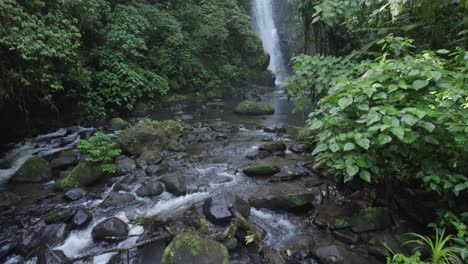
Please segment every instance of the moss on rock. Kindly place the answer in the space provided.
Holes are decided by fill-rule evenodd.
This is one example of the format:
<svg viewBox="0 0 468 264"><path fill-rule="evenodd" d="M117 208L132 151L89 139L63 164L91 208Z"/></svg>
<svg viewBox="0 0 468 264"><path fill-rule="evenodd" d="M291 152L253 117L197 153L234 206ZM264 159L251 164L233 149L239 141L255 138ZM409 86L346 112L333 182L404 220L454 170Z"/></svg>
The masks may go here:
<svg viewBox="0 0 468 264"><path fill-rule="evenodd" d="M286 145L284 142L280 141L275 141L273 142L267 143L260 146L259 150L267 151L270 152L285 151L286 149Z"/></svg>
<svg viewBox="0 0 468 264"><path fill-rule="evenodd" d="M112 119L111 120L111 128L114 130L121 130L126 128L131 124L125 120L121 118L114 118Z"/></svg>
<svg viewBox="0 0 468 264"><path fill-rule="evenodd" d="M234 110L234 112L238 114L247 115L269 115L274 114L275 111L272 105L268 103L262 102L246 101L242 101Z"/></svg>
<svg viewBox="0 0 468 264"><path fill-rule="evenodd" d="M99 165L84 161L81 161L66 177L56 182L56 187L59 189L64 190L69 188L87 185L91 185L101 179L104 174L101 168Z"/></svg>
<svg viewBox="0 0 468 264"><path fill-rule="evenodd" d="M13 193L9 192L3 192L5 193L0 193L0 207L3 206L9 207L18 204L21 200L21 198L17 195Z"/></svg>
<svg viewBox="0 0 468 264"><path fill-rule="evenodd" d="M222 244L213 240L203 237L196 233L192 232L178 234L166 248L162 257L162 264L196 264L200 263L213 264L227 264L229 257L227 248Z"/></svg>
<svg viewBox="0 0 468 264"><path fill-rule="evenodd" d="M32 156L22 165L12 178L12 181L17 182L40 182L45 181L51 179L52 175L51 169L48 162L44 159L40 157L36 156Z"/></svg>

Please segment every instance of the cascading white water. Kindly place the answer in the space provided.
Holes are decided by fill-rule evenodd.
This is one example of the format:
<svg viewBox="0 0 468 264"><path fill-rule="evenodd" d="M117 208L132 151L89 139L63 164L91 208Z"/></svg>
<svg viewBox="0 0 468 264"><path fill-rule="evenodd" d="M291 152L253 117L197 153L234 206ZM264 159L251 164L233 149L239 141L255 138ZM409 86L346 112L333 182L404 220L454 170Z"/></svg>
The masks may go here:
<svg viewBox="0 0 468 264"><path fill-rule="evenodd" d="M264 49L270 54L270 63L267 69L276 74L276 85L280 85L283 80L286 76L286 69L282 52L280 46L280 41L276 26L275 26L273 14L273 5L272 0L254 0L253 12L253 16L255 24L256 29L259 34L263 44Z"/></svg>

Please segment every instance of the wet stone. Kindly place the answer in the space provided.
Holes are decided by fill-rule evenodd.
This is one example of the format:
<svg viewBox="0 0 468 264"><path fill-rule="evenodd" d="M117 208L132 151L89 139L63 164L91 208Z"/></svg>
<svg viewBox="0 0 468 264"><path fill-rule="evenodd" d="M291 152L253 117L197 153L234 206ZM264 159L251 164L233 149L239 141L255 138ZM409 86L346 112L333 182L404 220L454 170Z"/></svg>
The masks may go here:
<svg viewBox="0 0 468 264"><path fill-rule="evenodd" d="M129 193L119 193L113 192L108 195L100 205L101 207L116 206L124 206L127 204L135 202L136 200L135 196Z"/></svg>
<svg viewBox="0 0 468 264"><path fill-rule="evenodd" d="M44 220L46 224L51 224L61 222L70 219L73 214L73 210L69 208L58 208L56 209L48 210L44 216Z"/></svg>
<svg viewBox="0 0 468 264"><path fill-rule="evenodd" d="M334 237L344 243L352 245L357 243L359 240L359 235L348 230L334 230L333 233Z"/></svg>
<svg viewBox="0 0 468 264"><path fill-rule="evenodd" d="M283 250L286 251L286 255L290 257L292 257L297 260L304 260L313 254L313 250L315 249L316 243L315 239L312 236L308 235L300 235L289 240L284 243Z"/></svg>
<svg viewBox="0 0 468 264"><path fill-rule="evenodd" d="M276 174L280 172L281 170L278 166L272 165L260 165L258 166L254 166L244 169L243 171L247 176L256 177L267 176L271 176Z"/></svg>
<svg viewBox="0 0 468 264"><path fill-rule="evenodd" d="M87 193L88 192L81 188L75 188L68 191L64 194L64 198L69 201L75 201L80 199L86 196Z"/></svg>
<svg viewBox="0 0 468 264"><path fill-rule="evenodd" d="M272 125L269 125L264 127L263 131L269 133L285 133L286 131L286 127L284 125L280 124L276 124Z"/></svg>
<svg viewBox="0 0 468 264"><path fill-rule="evenodd" d="M165 174L161 179L165 186L167 191L177 195L183 195L187 193L187 188L185 176L177 174Z"/></svg>
<svg viewBox="0 0 468 264"><path fill-rule="evenodd" d="M91 220L92 218L91 214L86 210L82 209L78 209L74 216L72 220L72 223L74 227L79 228L86 226Z"/></svg>
<svg viewBox="0 0 468 264"><path fill-rule="evenodd" d="M0 241L0 260L1 260L6 256L10 254L17 245L18 243L18 241L11 239L7 239Z"/></svg>
<svg viewBox="0 0 468 264"><path fill-rule="evenodd" d="M121 220L115 217L111 217L97 224L93 229L91 234L94 241L99 242L103 241L110 242L115 242L124 240L128 237L129 229L127 224Z"/></svg>
<svg viewBox="0 0 468 264"><path fill-rule="evenodd" d="M135 193L139 196L142 197L146 197L157 196L161 194L164 190L164 187L162 183L160 182L147 182L145 183L144 183L137 189Z"/></svg>
<svg viewBox="0 0 468 264"><path fill-rule="evenodd" d="M116 163L117 163L117 173L120 175L130 173L136 169L136 165L135 161L127 157L122 157L118 159Z"/></svg>

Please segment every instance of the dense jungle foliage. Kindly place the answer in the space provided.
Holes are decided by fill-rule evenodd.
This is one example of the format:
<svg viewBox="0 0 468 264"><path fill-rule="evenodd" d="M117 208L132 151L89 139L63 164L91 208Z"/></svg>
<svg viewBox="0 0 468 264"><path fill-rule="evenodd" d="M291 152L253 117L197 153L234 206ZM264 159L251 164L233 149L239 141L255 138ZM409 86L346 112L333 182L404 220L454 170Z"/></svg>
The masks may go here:
<svg viewBox="0 0 468 264"><path fill-rule="evenodd" d="M446 245L458 244L458 249L467 247L466 224L466 201L468 186L468 88L467 84L468 74L468 0L404 0L382 1L292 0L304 29L314 31L316 39L304 41L315 48L317 55L301 55L292 59L294 75L284 83L288 95L295 100L298 108L312 107L307 126L299 132L302 138L315 145L314 155L317 167L322 168L351 184L369 184L386 189L387 201L397 192L401 194L409 190L423 190L440 200L439 222L431 225L439 230L446 228L452 232L454 240ZM404 256L389 259L389 263L424 263L416 255L409 259ZM458 263L446 259L430 263ZM462 258L466 258L466 251L462 251Z"/></svg>
<svg viewBox="0 0 468 264"><path fill-rule="evenodd" d="M0 63L0 109L16 107L25 112L30 111L31 106L41 103L60 110L59 102L78 102L89 118L102 119L109 113L123 109L132 110L138 101L150 99L171 93L192 93L228 86L230 81L251 78L260 74L267 67L268 57L264 52L260 40L253 30L245 1L217 0L150 1L116 0L55 0L51 1L35 0L5 0L0 2L0 55L2 59Z"/></svg>

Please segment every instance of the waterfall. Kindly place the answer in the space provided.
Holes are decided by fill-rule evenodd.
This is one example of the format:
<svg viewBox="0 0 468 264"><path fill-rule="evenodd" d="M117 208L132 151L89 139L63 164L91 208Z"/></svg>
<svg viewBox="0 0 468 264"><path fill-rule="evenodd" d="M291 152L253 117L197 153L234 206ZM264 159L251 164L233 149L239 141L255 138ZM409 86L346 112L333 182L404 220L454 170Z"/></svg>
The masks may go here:
<svg viewBox="0 0 468 264"><path fill-rule="evenodd" d="M276 26L275 26L273 14L273 0L254 0L253 12L253 16L256 29L259 34L263 44L264 49L270 54L270 63L267 69L276 74L276 85L280 85L283 80L286 76L286 69L282 52L280 46L280 41Z"/></svg>

